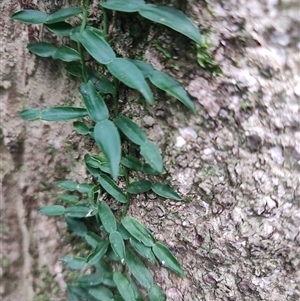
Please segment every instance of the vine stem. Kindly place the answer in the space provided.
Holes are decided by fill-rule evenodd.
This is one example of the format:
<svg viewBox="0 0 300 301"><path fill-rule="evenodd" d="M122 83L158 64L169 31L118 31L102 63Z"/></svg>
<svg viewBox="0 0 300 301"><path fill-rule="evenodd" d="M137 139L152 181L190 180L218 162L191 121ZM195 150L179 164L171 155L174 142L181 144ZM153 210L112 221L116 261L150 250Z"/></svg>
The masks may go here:
<svg viewBox="0 0 300 301"><path fill-rule="evenodd" d="M126 198L127 200L126 205L125 205L122 213L122 217L125 217L129 208L130 204L130 195L127 191ZM124 172L126 188L126 190L129 185L129 177L128 170L125 166L124 168Z"/></svg>
<svg viewBox="0 0 300 301"><path fill-rule="evenodd" d="M103 32L105 39L106 39L108 32L108 18L107 14L106 9L105 10L102 6L103 20Z"/></svg>

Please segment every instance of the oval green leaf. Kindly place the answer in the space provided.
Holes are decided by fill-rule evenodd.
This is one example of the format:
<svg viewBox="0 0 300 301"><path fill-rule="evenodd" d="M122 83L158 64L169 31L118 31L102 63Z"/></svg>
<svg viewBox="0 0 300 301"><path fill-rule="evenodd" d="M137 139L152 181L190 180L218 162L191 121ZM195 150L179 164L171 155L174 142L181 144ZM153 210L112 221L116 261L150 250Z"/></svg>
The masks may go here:
<svg viewBox="0 0 300 301"><path fill-rule="evenodd" d="M17 12L11 16L12 19L18 21L30 24L39 24L44 23L47 19L48 15L40 11L34 10L23 10L18 12Z"/></svg>
<svg viewBox="0 0 300 301"><path fill-rule="evenodd" d="M80 87L80 92L87 110L92 120L96 121L94 122L99 122L108 119L109 115L109 112L107 107L103 99L97 92L94 85L93 85L91 81L87 82L89 83L82 83Z"/></svg>
<svg viewBox="0 0 300 301"><path fill-rule="evenodd" d="M147 268L141 260L134 252L129 249L126 249L126 264L128 267L130 271L135 278L140 284L149 289L153 284L153 278L151 274Z"/></svg>
<svg viewBox="0 0 300 301"><path fill-rule="evenodd" d="M149 77L152 72L156 70L149 64L143 61L138 60L128 59L131 62L142 72L145 78Z"/></svg>
<svg viewBox="0 0 300 301"><path fill-rule="evenodd" d="M107 288L103 286L99 286L96 288L90 288L88 291L89 294L97 300L104 301L112 301L113 299L113 293Z"/></svg>
<svg viewBox="0 0 300 301"><path fill-rule="evenodd" d="M116 284L118 290L121 295L125 300L126 301L135 301L135 295L130 283L130 282L122 273L118 272L114 272L113 275L113 279Z"/></svg>
<svg viewBox="0 0 300 301"><path fill-rule="evenodd" d="M73 27L68 23L64 22L58 22L60 23L55 23L46 25L46 28L50 31L54 33L59 36L66 36L70 35L71 31Z"/></svg>
<svg viewBox="0 0 300 301"><path fill-rule="evenodd" d="M88 256L87 261L89 265L94 265L100 261L102 257L106 254L109 244L109 242L105 241L101 241L103 242L99 242L96 248L93 253L92 253Z"/></svg>
<svg viewBox="0 0 300 301"><path fill-rule="evenodd" d="M60 181L57 183L59 187L63 188L64 189L69 191L73 191L77 190L77 188L79 184L77 182L69 180L62 180L64 181Z"/></svg>
<svg viewBox="0 0 300 301"><path fill-rule="evenodd" d="M148 141L145 132L134 122L129 118L125 116L118 116L118 117L114 119L114 122L124 135L130 140L134 143L138 145L142 145L144 143Z"/></svg>
<svg viewBox="0 0 300 301"><path fill-rule="evenodd" d="M79 219L68 217L65 218L65 219L68 226L73 232L82 237L84 237L87 233L87 228L84 222Z"/></svg>
<svg viewBox="0 0 300 301"><path fill-rule="evenodd" d="M111 169L111 173L114 179L118 178L119 170L119 165L121 157L121 142L119 133L115 125L110 120L105 120L97 123L94 129L94 136L95 140L107 158L110 164ZM109 139L106 138L109 137Z"/></svg>
<svg viewBox="0 0 300 301"><path fill-rule="evenodd" d="M79 278L78 278L74 281L82 286L86 287L100 285L98 284L102 283L103 279L102 275L101 275L97 273L93 273L93 274L84 275Z"/></svg>
<svg viewBox="0 0 300 301"><path fill-rule="evenodd" d="M82 206L75 206L73 207L69 207L65 209L65 215L66 217L83 218L89 216L92 210L86 207Z"/></svg>
<svg viewBox="0 0 300 301"><path fill-rule="evenodd" d="M27 47L31 52L39 56L44 57L50 57L54 55L57 50L57 48L53 45L49 43L41 42L39 43L37 43L29 44Z"/></svg>
<svg viewBox="0 0 300 301"><path fill-rule="evenodd" d="M181 102L192 111L195 112L195 110L194 105L187 92L179 83L168 75L163 72L158 71L154 71L150 74L149 78L152 83L157 87L162 90L179 100Z"/></svg>
<svg viewBox="0 0 300 301"><path fill-rule="evenodd" d="M58 48L54 54L52 55L53 59L57 59L61 60L65 62L70 62L80 60L80 56L78 52L74 49L66 46L61 46L63 47Z"/></svg>
<svg viewBox="0 0 300 301"><path fill-rule="evenodd" d="M136 239L141 242L145 244L146 246L151 247L155 244L155 240L151 233L142 225L135 219L127 216L123 218L122 218L121 222L125 229Z"/></svg>
<svg viewBox="0 0 300 301"><path fill-rule="evenodd" d="M79 121L75 121L73 124L74 127L77 133L82 135L86 135L90 133L90 128L83 122Z"/></svg>
<svg viewBox="0 0 300 301"><path fill-rule="evenodd" d="M172 270L179 275L182 276L184 275L183 269L181 267L179 263L167 247L160 243L156 242L156 243L152 248L153 251L155 255L158 259L161 262L162 266L166 267Z"/></svg>
<svg viewBox="0 0 300 301"><path fill-rule="evenodd" d="M115 231L115 232L110 233L109 237L109 241L112 248L114 252L119 259L123 263L125 259L125 247L124 242L122 236L119 232Z"/></svg>
<svg viewBox="0 0 300 301"><path fill-rule="evenodd" d="M103 174L104 175L99 175L98 180L102 187L112 196L118 201L122 203L126 203L127 201L126 196L122 191L115 183L114 181L107 176Z"/></svg>
<svg viewBox="0 0 300 301"><path fill-rule="evenodd" d="M141 161L137 158L133 156L129 155L125 156L127 157L122 158L121 163L124 166L130 169L134 170L139 171L141 170L143 165Z"/></svg>
<svg viewBox="0 0 300 301"><path fill-rule="evenodd" d="M77 15L82 12L82 8L78 7L67 7L69 8L64 8L59 10L48 16L48 17L45 22L47 24L57 23L63 21L68 18L73 16Z"/></svg>
<svg viewBox="0 0 300 301"><path fill-rule="evenodd" d="M39 109L34 108L30 109L27 109L20 112L19 115L22 119L29 120L33 120L41 118L41 110Z"/></svg>
<svg viewBox="0 0 300 301"><path fill-rule="evenodd" d="M156 263L156 259L153 253L151 248L146 246L141 242L132 237L131 237L129 241L132 246L138 254L147 259L154 264Z"/></svg>
<svg viewBox="0 0 300 301"><path fill-rule="evenodd" d="M159 151L156 146L152 143L151 142L147 142L143 144L142 144L140 148L140 152L141 154L153 169L160 173L163 172L163 166L162 157Z"/></svg>
<svg viewBox="0 0 300 301"><path fill-rule="evenodd" d="M100 3L100 5L104 8L111 10L114 10L124 12L135 12L139 10L145 3L143 0L132 0L128 1L120 0L108 0L108 1Z"/></svg>
<svg viewBox="0 0 300 301"><path fill-rule="evenodd" d="M152 286L151 286L148 292L149 300L152 301L166 301L166 297L162 289L158 285L154 285Z"/></svg>
<svg viewBox="0 0 300 301"><path fill-rule="evenodd" d="M98 244L102 242L103 241L101 237L93 232L87 232L87 233L84 238L85 238L85 240L91 247L95 249L96 247L97 249Z"/></svg>
<svg viewBox="0 0 300 301"><path fill-rule="evenodd" d="M139 14L144 17L152 21L162 24L171 28L176 31L177 31L195 41L196 43L201 44L201 36L197 28L193 22L182 12L172 7L164 6L158 6L149 4L144 6L139 9Z"/></svg>
<svg viewBox="0 0 300 301"><path fill-rule="evenodd" d="M138 90L150 104L154 104L154 99L151 91L149 86L146 81L142 73L134 64L127 60L122 58L117 58L110 62L107 67L110 73L123 83L131 88Z"/></svg>
<svg viewBox="0 0 300 301"><path fill-rule="evenodd" d="M71 107L54 107L47 109L43 110L41 116L42 114L41 119L47 121L62 121L82 118L88 116L87 110L83 108Z"/></svg>
<svg viewBox="0 0 300 301"><path fill-rule="evenodd" d="M107 64L114 60L116 56L114 52L108 43L100 36L95 33L95 32L88 29L85 29L82 33L78 34L77 33L77 37L80 42L85 48L90 55L97 61L101 64Z"/></svg>
<svg viewBox="0 0 300 301"><path fill-rule="evenodd" d="M117 230L117 225L115 217L109 206L105 203L104 202L100 202L98 205L98 214L103 225L106 231L109 233L113 232Z"/></svg>
<svg viewBox="0 0 300 301"><path fill-rule="evenodd" d="M118 223L117 224L117 230L122 236L123 240L127 240L131 238L131 237L130 233L126 230L122 224Z"/></svg>
<svg viewBox="0 0 300 301"><path fill-rule="evenodd" d="M49 216L57 216L61 215L65 213L65 207L58 205L49 205L51 206L40 207L38 211L42 214Z"/></svg>
<svg viewBox="0 0 300 301"><path fill-rule="evenodd" d="M138 181L135 181L130 183L127 188L127 192L129 192L131 194L137 194L146 192L150 190L152 186L152 183L150 181L146 180L142 180Z"/></svg>
<svg viewBox="0 0 300 301"><path fill-rule="evenodd" d="M182 200L182 199L173 189L166 185L161 183L157 183L153 184L151 189L158 195L163 197L166 198L178 201Z"/></svg>
<svg viewBox="0 0 300 301"><path fill-rule="evenodd" d="M57 198L62 201L68 204L75 205L76 205L79 201L78 197L77 197L73 195L67 194L62 194L64 195L59 195Z"/></svg>
<svg viewBox="0 0 300 301"><path fill-rule="evenodd" d="M71 257L73 258L67 257L62 257L64 258L59 258L59 262L60 261L64 263L70 268L75 270L79 270L83 269L86 265L86 260L84 258L80 257Z"/></svg>

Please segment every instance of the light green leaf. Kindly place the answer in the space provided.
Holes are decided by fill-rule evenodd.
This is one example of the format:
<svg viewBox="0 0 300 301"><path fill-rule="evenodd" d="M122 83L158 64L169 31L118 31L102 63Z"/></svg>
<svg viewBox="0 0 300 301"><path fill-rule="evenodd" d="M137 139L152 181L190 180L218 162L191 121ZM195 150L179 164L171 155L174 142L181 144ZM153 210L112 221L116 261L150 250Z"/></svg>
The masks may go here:
<svg viewBox="0 0 300 301"><path fill-rule="evenodd" d="M129 192L131 194L137 194L146 192L150 190L152 185L152 183L150 181L146 180L142 180L138 181L135 181L130 183L127 188L127 192Z"/></svg>
<svg viewBox="0 0 300 301"><path fill-rule="evenodd" d="M132 246L138 254L147 259L154 264L156 263L156 259L153 253L151 248L146 246L141 242L132 237L131 237L129 241Z"/></svg>
<svg viewBox="0 0 300 301"><path fill-rule="evenodd" d="M100 2L100 5L105 8L107 9L119 11L124 12L135 12L139 10L145 3L143 0L132 0L128 1L120 0L109 0L105 2Z"/></svg>
<svg viewBox="0 0 300 301"><path fill-rule="evenodd" d="M117 230L117 225L115 217L109 206L105 203L104 202L100 202L98 205L98 213L102 223L106 231L109 233L113 232Z"/></svg>
<svg viewBox="0 0 300 301"><path fill-rule="evenodd" d="M85 238L85 240L91 247L95 249L96 247L97 249L98 244L103 241L101 237L93 232L87 232L87 233L84 238Z"/></svg>
<svg viewBox="0 0 300 301"><path fill-rule="evenodd" d="M151 233L142 225L135 219L128 216L127 216L123 218L122 218L121 222L124 227L133 237L139 241L144 243L146 246L151 247L155 244L155 240Z"/></svg>
<svg viewBox="0 0 300 301"><path fill-rule="evenodd" d="M195 112L195 110L194 105L187 92L179 83L168 75L163 72L158 71L154 71L150 74L149 78L152 83L160 89L161 89L172 96L176 98L192 111Z"/></svg>
<svg viewBox="0 0 300 301"><path fill-rule="evenodd" d="M95 140L107 158L110 164L111 168L111 173L114 179L116 179L119 173L119 165L121 157L121 142L119 134L117 129L115 125L109 120L105 120L97 123L94 129L94 134ZM109 139L106 138L109 137Z"/></svg>
<svg viewBox="0 0 300 301"><path fill-rule="evenodd" d="M103 279L102 275L98 273L92 273L94 274L89 274L81 276L81 277L76 279L75 282L82 286L86 287L100 285L98 284L102 283Z"/></svg>
<svg viewBox="0 0 300 301"><path fill-rule="evenodd" d="M134 252L133 253L130 249L126 249L126 264L128 267L130 271L137 281L142 285L147 288L150 288L153 284L153 278L151 274L147 268L138 256L136 256Z"/></svg>
<svg viewBox="0 0 300 301"><path fill-rule="evenodd" d="M87 110L92 120L96 122L100 122L109 118L109 113L106 105L103 99L97 92L94 85L93 85L91 81L87 82L89 83L82 83L80 87L80 92Z"/></svg>
<svg viewBox="0 0 300 301"><path fill-rule="evenodd" d="M85 117L89 114L87 112L85 108L68 107L55 107L47 109L46 109L42 111L42 114L41 119L47 121L62 121L74 119L77 119Z"/></svg>
<svg viewBox="0 0 300 301"><path fill-rule="evenodd" d="M46 28L50 31L54 33L59 36L66 36L70 35L71 31L73 27L68 23L64 22L58 22L60 23L55 23L46 25Z"/></svg>
<svg viewBox="0 0 300 301"><path fill-rule="evenodd" d="M107 241L102 241L100 242L99 242L96 248L93 253L92 253L88 256L87 261L89 265L94 265L100 261L102 257L106 254L109 244L109 242Z"/></svg>
<svg viewBox="0 0 300 301"><path fill-rule="evenodd" d="M143 61L138 60L128 59L131 62L142 72L145 78L147 78L155 69L149 64Z"/></svg>
<svg viewBox="0 0 300 301"><path fill-rule="evenodd" d="M53 59L57 59L61 60L65 62L70 62L80 60L80 56L78 52L74 49L66 46L61 46L63 47L58 48L54 54L52 55Z"/></svg>
<svg viewBox="0 0 300 301"><path fill-rule="evenodd" d="M80 270L84 268L86 265L86 260L84 258L80 257L71 257L73 258L67 257L63 257L58 260L64 263L69 267L72 269L76 270Z"/></svg>
<svg viewBox="0 0 300 301"><path fill-rule="evenodd" d="M151 142L147 142L143 144L142 144L140 148L140 152L141 154L150 165L153 169L160 173L163 171L163 164L161 155L158 150L156 146L152 143Z"/></svg>
<svg viewBox="0 0 300 301"><path fill-rule="evenodd" d="M141 145L146 142L147 142L147 137L144 131L134 122L129 118L121 115L114 119L114 122L117 126L127 138L137 145Z"/></svg>
<svg viewBox="0 0 300 301"><path fill-rule="evenodd" d="M132 289L134 293L135 299L135 301L144 301L144 300L139 290L134 282L128 274L125 274L125 276L129 281L131 285ZM120 298L122 298L119 300L123 301L124 300L121 296Z"/></svg>
<svg viewBox="0 0 300 301"><path fill-rule="evenodd" d="M69 207L65 209L65 216L67 217L82 218L86 217L90 215L92 210L86 207L82 206L75 206L73 207Z"/></svg>
<svg viewBox="0 0 300 301"><path fill-rule="evenodd" d="M166 297L163 291L160 286L154 285L152 286L151 286L148 292L148 294L150 301L166 301Z"/></svg>
<svg viewBox="0 0 300 301"><path fill-rule="evenodd" d="M182 200L182 199L173 189L166 185L161 183L157 183L153 184L151 189L158 195L163 197L166 198L178 201Z"/></svg>
<svg viewBox="0 0 300 301"><path fill-rule="evenodd" d="M83 184L79 184L77 187L77 191L83 194L87 194L89 193L92 188L93 190L94 185L85 183L81 183Z"/></svg>
<svg viewBox="0 0 300 301"><path fill-rule="evenodd" d="M201 44L201 36L197 28L193 22L182 12L172 7L164 6L158 6L149 4L144 6L139 9L139 14L148 19L155 22L162 24L171 28L176 31L177 31L195 41L196 43Z"/></svg>
<svg viewBox="0 0 300 301"><path fill-rule="evenodd" d="M20 112L19 115L20 117L26 120L33 120L41 118L41 110L39 109L34 108L30 109L27 109Z"/></svg>
<svg viewBox="0 0 300 301"><path fill-rule="evenodd" d="M160 243L156 242L156 243L152 248L153 251L155 255L158 259L161 262L162 266L166 267L172 270L179 275L182 276L184 275L183 269L181 267L179 263L167 247Z"/></svg>
<svg viewBox="0 0 300 301"><path fill-rule="evenodd" d="M131 238L131 236L129 232L125 229L123 225L117 222L117 230L121 235L123 239L123 240L127 240Z"/></svg>
<svg viewBox="0 0 300 301"><path fill-rule="evenodd" d="M73 191L77 190L77 188L79 184L77 182L69 180L62 180L64 181L60 181L57 183L59 187L63 188L64 189L69 191Z"/></svg>
<svg viewBox="0 0 300 301"><path fill-rule="evenodd" d="M79 201L78 197L74 196L75 195L66 194L61 194L63 195L59 195L57 198L62 201L68 204L75 205L76 205Z"/></svg>
<svg viewBox="0 0 300 301"><path fill-rule="evenodd" d="M87 233L87 228L84 222L79 219L68 217L65 218L67 224L70 229L78 235L82 237L84 237Z"/></svg>
<svg viewBox="0 0 300 301"><path fill-rule="evenodd" d="M73 125L75 129L78 134L85 135L89 134L90 130L90 128L83 122L79 121L75 121L74 123L73 121Z"/></svg>
<svg viewBox="0 0 300 301"><path fill-rule="evenodd" d="M130 282L122 273L118 272L114 272L113 275L113 279L116 284L118 290L121 295L125 300L126 301L135 301L135 295L130 283Z"/></svg>
<svg viewBox="0 0 300 301"><path fill-rule="evenodd" d="M109 241L112 248L114 252L119 259L123 264L123 262L125 259L125 247L124 242L122 236L119 232L115 231L116 232L111 232L109 236Z"/></svg>
<svg viewBox="0 0 300 301"><path fill-rule="evenodd" d="M82 12L82 8L78 7L67 7L69 8L64 8L59 10L48 16L48 17L45 23L48 24L57 23L65 20L66 19L71 17L77 15Z"/></svg>
<svg viewBox="0 0 300 301"><path fill-rule="evenodd" d="M38 211L42 214L49 216L56 216L61 215L65 213L65 207L58 205L49 205L51 206L40 207Z"/></svg>
<svg viewBox="0 0 300 301"><path fill-rule="evenodd" d="M27 48L33 53L39 56L44 57L52 57L55 53L57 50L57 48L53 45L49 43L41 42L39 43L33 43L28 45Z"/></svg>
<svg viewBox="0 0 300 301"><path fill-rule="evenodd" d="M118 186L107 176L103 174L104 175L99 175L98 178L99 182L104 189L112 196L118 201L122 203L126 203L127 201L126 196Z"/></svg>
<svg viewBox="0 0 300 301"><path fill-rule="evenodd" d="M117 58L110 62L107 66L110 73L123 83L131 88L138 90L150 104L154 104L154 99L151 91L142 73L134 64L127 60L122 58Z"/></svg>
<svg viewBox="0 0 300 301"><path fill-rule="evenodd" d="M88 291L89 294L97 300L104 301L112 301L113 299L113 293L107 288L103 286L99 286L96 288L90 288Z"/></svg>
<svg viewBox="0 0 300 301"><path fill-rule="evenodd" d="M82 33L78 34L77 33L77 37L82 45L83 45L89 54L97 61L101 64L107 64L114 60L116 56L114 52L110 46L105 40L105 39L95 33L95 32L88 29L85 29Z"/></svg>
<svg viewBox="0 0 300 301"><path fill-rule="evenodd" d="M127 157L122 158L121 163L124 166L130 169L134 170L139 171L141 170L143 165L141 161L137 158L133 156L129 155L125 156Z"/></svg>
<svg viewBox="0 0 300 301"><path fill-rule="evenodd" d="M18 12L17 12L11 16L12 19L18 21L30 24L40 24L45 22L48 16L44 13L37 10L23 10Z"/></svg>

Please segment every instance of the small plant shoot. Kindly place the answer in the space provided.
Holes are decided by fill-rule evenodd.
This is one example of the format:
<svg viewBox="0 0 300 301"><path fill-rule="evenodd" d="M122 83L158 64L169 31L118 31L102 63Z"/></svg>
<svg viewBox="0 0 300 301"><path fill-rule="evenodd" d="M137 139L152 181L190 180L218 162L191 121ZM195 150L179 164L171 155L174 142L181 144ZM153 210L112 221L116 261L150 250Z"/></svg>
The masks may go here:
<svg viewBox="0 0 300 301"><path fill-rule="evenodd" d="M65 121L73 120L74 130L80 135L89 135L99 148L99 154L84 154L84 163L93 180L88 183L80 183L67 179L60 181L58 185L64 192L57 197L59 204L49 205L39 208L41 214L54 217L64 217L68 228L85 242L89 251L87 256L63 257L59 259L70 269L82 271L80 277L71 281L67 285L68 300L137 301L144 300L142 294L150 301L163 301L167 299L161 287L155 283L154 272L149 267L155 265L169 269L182 277L184 272L179 262L167 247L156 240L149 230L136 219L127 215L132 198L150 191L163 198L181 201L182 197L168 185L152 179L153 177L166 172L161 152L154 143L148 140L147 133L128 116L119 113L118 100L120 82L126 88L136 90L148 105L155 105L155 100L149 83L175 98L190 111L195 112L194 104L181 84L164 72L156 70L149 64L144 61L119 57L108 41L109 10L130 14L137 13L142 17L167 27L189 38L197 47L201 47L201 36L195 24L182 12L172 7L150 4L143 0L115 0L99 1L99 17L102 26L93 27L95 20L89 20L90 1L86 0L83 7L65 7L49 15L43 12L31 9L19 11L12 15L13 20L29 24L43 24L45 29L59 36L70 37L65 41L73 41L60 47L43 41L27 45L28 51L40 57L64 61L66 72L82 80L77 92L82 96L82 106L76 107L63 105L49 108L29 108L20 112L20 117L26 120ZM69 20L76 20L78 26L74 27ZM83 274L88 269L89 273Z"/></svg>

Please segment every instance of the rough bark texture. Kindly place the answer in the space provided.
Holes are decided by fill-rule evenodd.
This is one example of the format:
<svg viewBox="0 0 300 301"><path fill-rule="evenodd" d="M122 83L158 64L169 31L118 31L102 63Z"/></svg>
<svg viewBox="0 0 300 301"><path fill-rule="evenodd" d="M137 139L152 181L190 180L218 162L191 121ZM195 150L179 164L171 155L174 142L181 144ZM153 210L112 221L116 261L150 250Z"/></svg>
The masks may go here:
<svg viewBox="0 0 300 301"><path fill-rule="evenodd" d="M210 13L205 1L189 1L184 10L203 31L210 31L208 35L212 42L211 51L223 70L225 76L215 78L197 65L193 47L185 39L179 40L169 31L153 25L150 34L172 55L168 60L152 42L142 44L145 48L138 50L148 62L179 79L195 99L197 113L192 115L173 99L159 93L157 105L146 110L137 105L140 96L130 91L123 92L124 112L130 112L138 123L146 129L150 139L161 148L168 173L166 180L182 194L185 201L180 203L163 200L150 194L133 200L129 213L144 223L158 239L170 247L185 269L185 277L180 278L162 268L154 268L156 281L166 290L168 301L219 300L235 300L296 301L300 299L300 237L299 232L300 220L300 145L299 98L300 94L299 55L299 2L291 0L212 1L209 5L215 16ZM79 104L78 83L66 76L62 64L38 58L27 51L26 44L42 37L40 26L29 26L12 21L8 16L21 8L31 8L36 5L49 12L61 3L5 0L0 3L0 32L1 50L0 79L1 113L1 177L3 195L1 199L1 293L4 301L63 300L66 280L71 277L57 259L71 250L76 253L78 241L68 234L61 220L42 216L36 212L37 206L55 203L55 180L66 178L82 181L87 177L82 161L84 153L98 150L85 138L76 137L71 123L25 122L16 116L23 108L36 107L42 108L66 103ZM121 35L122 43L115 43L122 56L134 49L136 36L129 24L133 36Z"/></svg>

